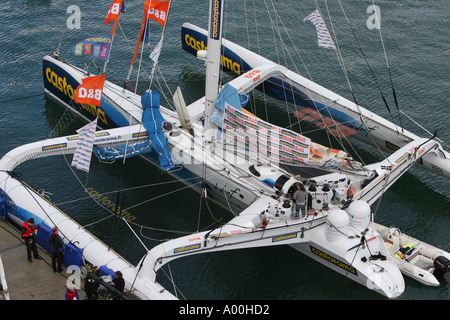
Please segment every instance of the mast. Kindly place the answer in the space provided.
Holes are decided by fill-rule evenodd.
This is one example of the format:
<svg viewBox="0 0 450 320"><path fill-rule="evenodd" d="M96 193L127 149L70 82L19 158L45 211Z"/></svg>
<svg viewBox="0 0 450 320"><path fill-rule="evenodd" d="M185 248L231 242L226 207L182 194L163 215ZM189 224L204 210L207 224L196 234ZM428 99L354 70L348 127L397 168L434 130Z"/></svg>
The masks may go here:
<svg viewBox="0 0 450 320"><path fill-rule="evenodd" d="M137 42L136 44L134 53L130 67L127 77L126 82L130 79L133 67L139 50L140 44L142 40L142 37L145 36L144 33L148 27L147 22L148 22L147 15L147 11L145 11L143 19L141 25L140 31Z"/></svg>
<svg viewBox="0 0 450 320"><path fill-rule="evenodd" d="M214 136L213 134L213 130L216 126L210 122L210 116L214 108L214 102L218 96L219 86L219 80L220 62L222 38L223 5L223 0L210 0L210 6L207 48L206 71L205 102L205 137L207 142L211 142Z"/></svg>
<svg viewBox="0 0 450 320"><path fill-rule="evenodd" d="M112 39L111 37L110 55L111 54L112 46L114 40L116 28L117 28L118 22L119 16L114 22L114 23L111 35ZM103 74L107 73L106 72L107 65L109 61L109 57L108 56L108 61L105 61L103 70Z"/></svg>
<svg viewBox="0 0 450 320"><path fill-rule="evenodd" d="M108 15L113 11L112 13L117 15L117 17L118 18L114 19L114 22L111 34L111 43L109 56L111 54L112 46L114 40L115 34L120 16L120 12L125 12L123 0L118 3L114 2L111 7L108 13ZM107 73L106 72L107 65L109 62L109 57L108 55L108 59L104 64L103 74Z"/></svg>

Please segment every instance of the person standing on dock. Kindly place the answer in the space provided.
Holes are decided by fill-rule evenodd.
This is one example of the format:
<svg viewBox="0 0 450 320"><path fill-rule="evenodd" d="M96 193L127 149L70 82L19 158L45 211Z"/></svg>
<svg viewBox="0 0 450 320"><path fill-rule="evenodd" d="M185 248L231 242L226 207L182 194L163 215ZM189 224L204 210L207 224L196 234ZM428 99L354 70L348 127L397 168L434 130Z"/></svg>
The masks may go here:
<svg viewBox="0 0 450 320"><path fill-rule="evenodd" d="M65 300L79 300L79 297L77 289L73 285L69 285L66 290L65 293Z"/></svg>
<svg viewBox="0 0 450 320"><path fill-rule="evenodd" d="M59 272L63 271L62 265L64 256L64 243L60 236L58 235L59 229L56 227L52 228L52 232L49 237L49 242L51 245L51 251L52 263L53 271L55 272Z"/></svg>
<svg viewBox="0 0 450 320"><path fill-rule="evenodd" d="M24 241L27 248L27 254L28 260L29 262L33 262L31 253L33 252L34 258L39 260L43 258L38 254L36 242L37 234L37 229L34 225L34 219L30 218L22 224L22 238Z"/></svg>

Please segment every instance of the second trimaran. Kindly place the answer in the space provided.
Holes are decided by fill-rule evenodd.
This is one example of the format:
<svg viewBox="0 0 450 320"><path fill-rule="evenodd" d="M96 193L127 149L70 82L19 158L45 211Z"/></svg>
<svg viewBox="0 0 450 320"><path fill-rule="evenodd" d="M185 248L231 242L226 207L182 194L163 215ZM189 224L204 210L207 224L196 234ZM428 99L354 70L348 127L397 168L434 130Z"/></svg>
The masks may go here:
<svg viewBox="0 0 450 320"><path fill-rule="evenodd" d="M45 90L49 95L89 120L87 109L94 110L95 117L104 119L101 131L97 131L93 143L96 152L109 151L124 157L119 151L120 147L129 153L141 148L147 150L142 155L159 167L164 151L169 151L167 172L234 212L236 217L218 228L167 241L149 250L136 266L131 265L24 183L15 177L13 170L24 161L43 156L74 153L81 135L53 138L19 147L6 154L0 161L0 196L7 201L8 216L18 224L33 216L38 224L50 227L58 226L65 241L79 248L85 261L123 273L127 289L134 289L135 295L142 299L173 299L177 297L155 281L157 272L164 264L187 255L266 246L288 245L343 275L390 298L399 297L405 289L403 276L381 236L372 225L371 205L404 173L421 158L446 176L450 173L448 154L435 139L420 138L406 132L396 142L398 150L381 162L367 165L356 162L343 152L322 146L295 132L264 121L245 110L245 99L252 90L266 88L274 95L289 92L293 104L306 91L310 94L309 101L330 101L330 110L342 105L365 121L375 121L382 124L393 138L399 134L392 124L285 68L222 39L223 0L210 0L209 34L190 24L183 25L183 38L205 37L192 42L207 40L207 51L195 50L206 63L206 96L186 107L180 89L174 96L176 112L159 105L159 97L153 90L141 96L105 80L101 107L81 106L73 102L75 89L89 76L85 71L64 62L57 56L44 56L44 76ZM235 54L248 62L241 75L223 86L219 86L221 59L227 54ZM309 193L307 214L300 214L293 210L292 196L298 184L304 185ZM161 148L155 144L162 139ZM178 170L169 170L174 164ZM147 8L152 11L151 0ZM146 125L147 119L153 126ZM449 255L443 251L439 255Z"/></svg>

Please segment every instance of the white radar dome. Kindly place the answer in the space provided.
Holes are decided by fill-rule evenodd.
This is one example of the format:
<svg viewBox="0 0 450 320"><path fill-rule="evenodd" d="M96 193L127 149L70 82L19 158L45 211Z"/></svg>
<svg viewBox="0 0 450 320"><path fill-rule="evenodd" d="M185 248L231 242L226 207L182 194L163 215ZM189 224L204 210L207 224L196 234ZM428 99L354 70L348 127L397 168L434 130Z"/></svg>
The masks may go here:
<svg viewBox="0 0 450 320"><path fill-rule="evenodd" d="M350 218L350 226L354 227L360 231L364 231L369 225L370 221L371 210L369 205L367 202L360 200L356 200L351 203L347 209L347 212Z"/></svg>
<svg viewBox="0 0 450 320"><path fill-rule="evenodd" d="M333 242L343 238L348 234L349 216L346 211L340 210L334 210L329 212L327 219L326 238L329 242Z"/></svg>

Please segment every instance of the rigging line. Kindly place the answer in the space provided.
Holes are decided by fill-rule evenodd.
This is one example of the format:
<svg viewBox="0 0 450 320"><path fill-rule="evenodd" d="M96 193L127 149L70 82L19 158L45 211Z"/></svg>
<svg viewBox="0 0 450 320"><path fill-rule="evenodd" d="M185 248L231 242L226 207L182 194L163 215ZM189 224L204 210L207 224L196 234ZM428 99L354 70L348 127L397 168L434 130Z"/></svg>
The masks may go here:
<svg viewBox="0 0 450 320"><path fill-rule="evenodd" d="M249 32L250 34L249 28L248 17L247 10L247 6L246 1L248 0L244 0L244 20L246 25L247 35L247 45L250 50L251 50L250 45L251 42L250 41Z"/></svg>
<svg viewBox="0 0 450 320"><path fill-rule="evenodd" d="M74 176L82 187L83 187L85 193L86 191L89 195L89 193L76 174L67 160L66 155L64 152L62 154L65 161ZM94 201L95 202L101 207L105 209L106 211L111 213L114 214L114 212L113 212L106 207L98 201L91 195L91 197Z"/></svg>
<svg viewBox="0 0 450 320"><path fill-rule="evenodd" d="M174 183L178 183L181 181L175 180L173 181L169 181L151 184L123 189L120 190L123 191L127 191L144 188L149 187L157 186L167 184ZM56 203L56 202L53 204L58 205L62 205L79 201L87 199L91 197L92 196L86 196L88 197L84 197L73 200ZM117 193L118 190L114 190L112 191L104 192L97 195L106 195L110 194ZM197 179L199 178L194 177L196 178L188 178L183 180L187 180L186 181Z"/></svg>
<svg viewBox="0 0 450 320"><path fill-rule="evenodd" d="M312 82L313 78L306 65L301 55L282 20L275 7L272 0L272 6L273 10L277 16L290 42L306 71ZM286 47L286 50L297 73L300 74L297 66L293 58L290 54L285 43L282 40L282 44ZM331 117L333 122L337 128L339 127L334 118L328 110L328 106L325 102L323 96L320 96L322 103L326 108ZM325 123L323 116L320 112L315 100L311 99L311 100L316 110L319 114L323 123ZM330 138L330 130L327 125L325 127L326 131L331 148L332 144ZM345 150L347 150L341 139L339 139L333 135L341 147ZM308 92L310 97L313 97L309 89L305 88ZM347 138L343 135L345 140L351 145ZM282 39L281 34L279 34L281 40ZM295 106L297 110L297 105L295 102ZM300 131L301 133L301 126Z"/></svg>
<svg viewBox="0 0 450 320"><path fill-rule="evenodd" d="M255 25L256 36L257 44L258 54L261 55L260 42L258 30L258 25L257 21L256 8L255 0L253 0L253 10Z"/></svg>
<svg viewBox="0 0 450 320"><path fill-rule="evenodd" d="M171 265L166 266L168 267L169 275L169 277L170 275L169 280L172 282L173 288L177 298L178 298L177 289L176 284L175 286L175 281L174 281L170 266Z"/></svg>
<svg viewBox="0 0 450 320"><path fill-rule="evenodd" d="M129 210L141 205L142 205L149 202L160 198L174 193L191 187L190 184L179 189L172 191L169 192L152 198L141 202L139 203L126 208L123 210ZM195 185L201 183L199 182L195 183L193 184Z"/></svg>
<svg viewBox="0 0 450 320"><path fill-rule="evenodd" d="M6 103L15 101L22 100L38 96L40 96L43 94L41 93L32 95L29 96L16 98L14 99L4 100L0 100L0 103Z"/></svg>
<svg viewBox="0 0 450 320"><path fill-rule="evenodd" d="M256 9L255 0L253 0L253 17L255 25L257 49L259 55L261 55L261 51L259 34L258 29L258 22L257 18ZM269 119L267 101L265 88L264 84L262 87L263 97L264 108L266 116L265 120L266 118L267 122ZM255 103L255 110L256 108L257 107Z"/></svg>
<svg viewBox="0 0 450 320"><path fill-rule="evenodd" d="M129 141L129 135L131 127L132 120L132 116L130 112L130 116L128 128L128 135L127 139L125 143L125 149L122 163L121 168L121 175L119 181L119 188L117 192L116 200L115 213L116 215L119 208L119 207L118 203L120 198L121 191L120 185L123 185L124 179L125 169L126 155L128 147ZM123 208L123 202L121 206L120 207L122 212ZM125 199L126 194L125 193L123 200L122 201L126 200ZM131 166L130 169L131 171Z"/></svg>
<svg viewBox="0 0 450 320"><path fill-rule="evenodd" d="M389 106L386 99L383 94L378 82L370 65L364 52L353 28L350 23L350 22L347 17L341 4L341 8L344 13L345 17L355 39L358 47L365 61L371 75L374 81L383 101L389 113L390 114L396 128L397 134L398 132L397 126L395 123ZM383 48L384 50L384 46L383 44Z"/></svg>
<svg viewBox="0 0 450 320"><path fill-rule="evenodd" d="M269 19L271 23L272 35L274 40L273 42L275 45L275 51L278 63L281 64L281 59L280 59L278 50L278 46L276 43L275 33L275 29L277 29L277 33L279 34L278 28L276 26L273 20L268 7L266 0L264 0L264 4L266 8L267 13L269 17ZM285 64L286 62L286 57L285 59ZM286 56L283 53L284 57Z"/></svg>
<svg viewBox="0 0 450 320"><path fill-rule="evenodd" d="M271 22L273 38L275 40L272 42L276 44L275 31L278 35L281 43L283 44L281 35L279 29L277 16L275 15L275 23L270 12L266 0L264 0L264 2L269 18ZM290 116L289 107L288 101L286 97L286 92L284 87L283 87L285 107L286 107L286 112L288 116L288 120L290 125L292 125L292 121ZM287 61L286 52L287 51L289 50L281 50L283 55L284 61L284 65L288 66L287 65ZM278 61L281 61L278 51L278 47L279 46L275 45L276 50L276 54ZM293 90L291 85L291 93L293 97Z"/></svg>
<svg viewBox="0 0 450 320"><path fill-rule="evenodd" d="M135 86L136 90L137 90L139 79L141 66L142 64L142 58L145 45L145 38L147 34L147 30L149 30L149 20L148 17L146 20L146 24L144 30L141 41L143 42L141 48L141 53L139 61L138 70L136 78L136 82ZM150 34L148 40L150 44ZM149 47L150 47L149 43L148 46ZM136 91L135 92L136 94Z"/></svg>
<svg viewBox="0 0 450 320"><path fill-rule="evenodd" d="M40 195L33 189L25 183L23 179L22 179L13 171L11 171L4 182L5 188L6 191L6 185L7 181L10 177L19 181L24 188L38 205L45 214L49 220L54 224L52 225L56 225L46 211L35 197L35 193L36 194ZM65 236L63 232L61 232L64 236L67 240L69 238ZM49 200L45 199L42 195L42 197L45 201ZM15 175L15 177L12 176Z"/></svg>
<svg viewBox="0 0 450 320"><path fill-rule="evenodd" d="M114 217L115 215L113 212L112 214L106 217L105 217L93 222L82 226L83 228L87 228L91 226L101 222L110 218Z"/></svg>
<svg viewBox="0 0 450 320"><path fill-rule="evenodd" d="M325 3L330 21L331 28L336 42L336 53L337 59L342 70L343 70L344 76L346 80L354 101L356 106L357 106L358 114L360 118L362 124L364 125L364 123L359 107L356 102L356 98L348 76L348 73L345 66L344 60L342 56L340 48L339 43L334 27L333 21L332 21L327 2L326 0ZM349 143L352 148L352 149L358 156L359 160L363 163L365 162L363 160L351 143ZM368 131L367 128L366 131Z"/></svg>
<svg viewBox="0 0 450 320"><path fill-rule="evenodd" d="M65 21L66 23L64 25L62 34L58 45L54 53L55 56L59 58L60 52L59 52L66 29L69 29L67 28L67 24L69 17L70 16L68 16ZM72 0L71 6L73 6L75 0Z"/></svg>
<svg viewBox="0 0 450 320"><path fill-rule="evenodd" d="M337 37L331 17L328 6L327 0L325 0L325 3L332 28L332 30L336 40L336 53L338 57L338 60L341 59L342 65L344 68L343 70L353 98L354 102L359 114L361 122L364 127L366 131L367 136L372 140L373 144L379 151L384 158L386 158L384 153L375 141L367 126L362 117L362 114L352 87L348 77L348 74L345 68L344 60L342 56ZM340 0L338 0L338 4L339 3L349 25L351 28L350 22L341 4ZM360 159L363 163L365 162L361 159Z"/></svg>
<svg viewBox="0 0 450 320"><path fill-rule="evenodd" d="M122 216L120 219L124 221L127 226L128 226L131 231L135 236L144 248L146 251L150 251L148 249L143 242L138 236L135 231L134 231L126 220Z"/></svg>
<svg viewBox="0 0 450 320"><path fill-rule="evenodd" d="M165 229L140 225L134 222L130 221L128 223L132 224L135 226L140 228L141 230L141 235L142 233L142 229L146 229L155 231L166 232L184 234L186 235L194 233L192 232L194 231L185 231L175 230Z"/></svg>
<svg viewBox="0 0 450 320"><path fill-rule="evenodd" d="M388 73L389 76L394 99L398 114L399 122L400 122L400 126L402 130L402 132L404 131L400 115L400 112L396 94L391 73L389 64L386 51L382 34L381 29L381 25L379 25L379 32L385 59ZM375 8L374 0L372 0L373 5ZM379 23L381 23L380 20Z"/></svg>
<svg viewBox="0 0 450 320"><path fill-rule="evenodd" d="M171 6L171 2L170 1L169 6L167 12L165 23L164 22L162 33L161 31L161 36L160 41L163 41L167 23L170 16L169 14ZM148 89L150 90L152 85L154 76L154 72L149 76L150 80L149 87ZM158 59L155 63L153 60L153 68L155 68L155 70L153 71L156 71L156 67L158 66ZM160 51L162 51L162 47L161 45ZM151 52L150 53L151 55ZM159 57L158 58L159 60Z"/></svg>
<svg viewBox="0 0 450 320"><path fill-rule="evenodd" d="M179 288L176 286L174 282L173 281L174 290L176 290L175 293L176 295L176 291L177 292L182 295L182 297L185 301L186 299L186 298ZM161 268L162 271L167 278L171 281L170 277L169 276L163 268ZM178 299L178 294L177 297ZM168 266L169 268L169 265Z"/></svg>
<svg viewBox="0 0 450 320"><path fill-rule="evenodd" d="M424 127L422 126L408 115L402 111L400 111L400 112L415 124L422 129L431 136L435 135L429 131ZM436 137L434 138L439 141L439 142L445 146L446 145L445 142L440 139Z"/></svg>
<svg viewBox="0 0 450 320"><path fill-rule="evenodd" d="M379 207L381 203L382 198L386 191L386 187L389 179L386 176L385 182L383 186L381 195L378 201L377 205L373 214L373 218L374 218L378 211Z"/></svg>

